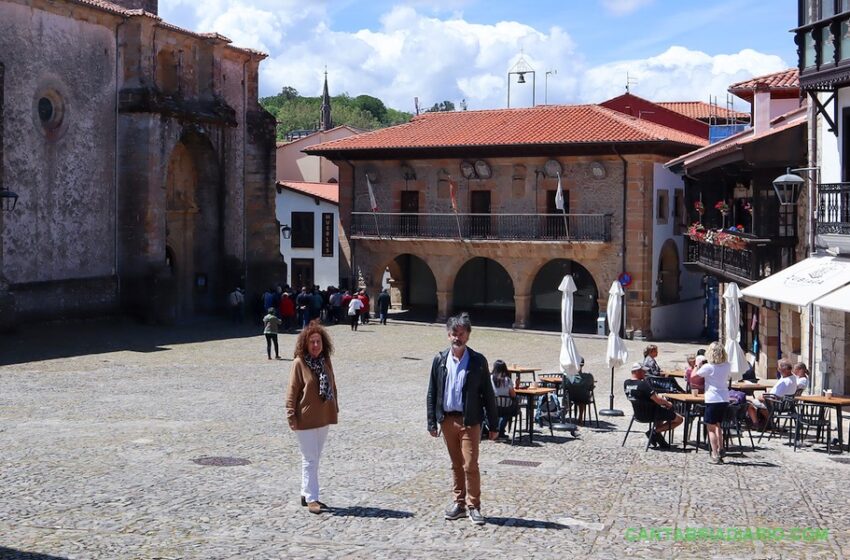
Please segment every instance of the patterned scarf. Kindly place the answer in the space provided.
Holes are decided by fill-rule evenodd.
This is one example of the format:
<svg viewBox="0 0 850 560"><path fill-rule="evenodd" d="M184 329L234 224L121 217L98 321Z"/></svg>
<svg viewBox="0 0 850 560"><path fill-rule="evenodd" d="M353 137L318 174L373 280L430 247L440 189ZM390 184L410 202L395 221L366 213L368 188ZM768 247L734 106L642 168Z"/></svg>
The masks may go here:
<svg viewBox="0 0 850 560"><path fill-rule="evenodd" d="M317 376L319 384L319 396L325 401L333 400L333 395L328 376L324 369L325 363L324 355L317 358L307 355L305 357L305 361L313 373Z"/></svg>

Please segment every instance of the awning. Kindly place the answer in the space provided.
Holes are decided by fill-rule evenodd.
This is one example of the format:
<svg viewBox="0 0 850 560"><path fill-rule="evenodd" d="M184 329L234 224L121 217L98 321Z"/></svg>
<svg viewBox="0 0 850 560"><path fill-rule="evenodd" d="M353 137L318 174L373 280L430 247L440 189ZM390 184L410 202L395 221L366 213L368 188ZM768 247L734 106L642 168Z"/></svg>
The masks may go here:
<svg viewBox="0 0 850 560"><path fill-rule="evenodd" d="M845 286L815 301L814 304L820 307L843 311L850 314L850 286Z"/></svg>
<svg viewBox="0 0 850 560"><path fill-rule="evenodd" d="M838 258L830 256L808 258L776 273L742 290L742 294L747 297L759 298L799 306L805 306L850 282L850 259Z"/></svg>

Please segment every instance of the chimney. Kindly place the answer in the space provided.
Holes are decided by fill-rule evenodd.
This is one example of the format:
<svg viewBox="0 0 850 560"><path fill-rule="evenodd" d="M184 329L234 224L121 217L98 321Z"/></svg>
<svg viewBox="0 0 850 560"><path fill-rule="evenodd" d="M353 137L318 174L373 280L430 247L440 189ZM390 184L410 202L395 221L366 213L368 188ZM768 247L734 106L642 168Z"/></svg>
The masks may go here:
<svg viewBox="0 0 850 560"><path fill-rule="evenodd" d="M128 9L140 9L153 14L158 15L158 0L110 0L112 3Z"/></svg>
<svg viewBox="0 0 850 560"><path fill-rule="evenodd" d="M752 112L753 116L753 125L754 133L758 134L769 129L770 125L771 115L770 109L771 99L770 91L766 88L757 87L754 92Z"/></svg>

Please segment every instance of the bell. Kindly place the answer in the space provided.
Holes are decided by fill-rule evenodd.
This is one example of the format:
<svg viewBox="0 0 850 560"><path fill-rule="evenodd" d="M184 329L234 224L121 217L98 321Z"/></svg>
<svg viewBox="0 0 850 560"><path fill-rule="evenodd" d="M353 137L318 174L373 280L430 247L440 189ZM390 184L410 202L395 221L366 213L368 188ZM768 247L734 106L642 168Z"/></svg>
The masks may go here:
<svg viewBox="0 0 850 560"><path fill-rule="evenodd" d="M518 79L517 83L519 84L523 84L527 82L526 81L524 77L524 73L519 73L518 75Z"/></svg>

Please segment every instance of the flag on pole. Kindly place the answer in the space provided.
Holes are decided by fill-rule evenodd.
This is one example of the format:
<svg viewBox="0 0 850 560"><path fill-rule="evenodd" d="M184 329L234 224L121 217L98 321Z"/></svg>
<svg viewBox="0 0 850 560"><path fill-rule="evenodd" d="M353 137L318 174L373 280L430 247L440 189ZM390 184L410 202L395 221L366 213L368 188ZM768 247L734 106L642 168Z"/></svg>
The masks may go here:
<svg viewBox="0 0 850 560"><path fill-rule="evenodd" d="M558 179L557 190L555 196L555 208L563 212L565 209L565 202L564 195L560 173L558 173Z"/></svg>
<svg viewBox="0 0 850 560"><path fill-rule="evenodd" d="M450 177L448 180L449 184L451 204L453 211L456 212L458 211L457 198L456 194L457 192L457 186L453 178Z"/></svg>
<svg viewBox="0 0 850 560"><path fill-rule="evenodd" d="M376 212L378 209L378 207L373 190L373 189L368 173L366 175L366 179L368 191L370 202L371 211Z"/></svg>

